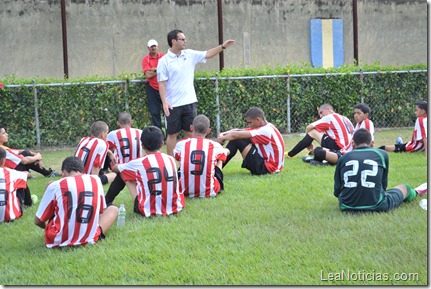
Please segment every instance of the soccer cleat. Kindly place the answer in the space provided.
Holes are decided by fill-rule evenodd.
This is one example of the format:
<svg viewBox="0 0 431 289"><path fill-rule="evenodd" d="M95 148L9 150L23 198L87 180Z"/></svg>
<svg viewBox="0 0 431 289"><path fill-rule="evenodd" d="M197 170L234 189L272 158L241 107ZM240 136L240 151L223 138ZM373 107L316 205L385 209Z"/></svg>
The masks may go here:
<svg viewBox="0 0 431 289"><path fill-rule="evenodd" d="M45 177L49 178L59 177L63 176L59 173L53 171L48 175Z"/></svg>
<svg viewBox="0 0 431 289"><path fill-rule="evenodd" d="M309 161L310 165L317 166L328 166L329 164L329 162L325 160L321 161L323 162L319 161L313 159L310 163Z"/></svg>
<svg viewBox="0 0 431 289"><path fill-rule="evenodd" d="M285 158L289 158L288 159L292 158L296 158L296 155L291 157L289 156L287 151L285 152L284 153Z"/></svg>
<svg viewBox="0 0 431 289"><path fill-rule="evenodd" d="M303 161L307 163L311 163L314 159L313 157L309 156L304 156L302 159Z"/></svg>
<svg viewBox="0 0 431 289"><path fill-rule="evenodd" d="M424 183L414 189L417 193L418 195L422 195L427 194L427 183Z"/></svg>

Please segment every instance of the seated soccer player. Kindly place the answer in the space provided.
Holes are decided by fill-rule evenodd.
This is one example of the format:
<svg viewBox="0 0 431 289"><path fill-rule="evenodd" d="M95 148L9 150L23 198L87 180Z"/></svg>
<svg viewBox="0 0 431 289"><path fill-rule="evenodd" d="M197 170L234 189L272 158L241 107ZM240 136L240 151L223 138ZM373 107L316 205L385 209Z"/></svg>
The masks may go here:
<svg viewBox="0 0 431 289"><path fill-rule="evenodd" d="M346 117L334 112L333 107L328 104L324 104L319 107L319 115L321 119L309 124L306 128L306 136L299 142L295 146L292 150L288 152L287 156L291 158L307 148L314 154L314 158L310 157L303 158L304 161L309 162L314 165L320 165L325 162L335 164L340 156L345 153L349 146L351 141L353 130L353 126L349 119ZM313 148L312 144L315 139L320 145L320 147ZM326 154L326 151L332 152L334 154Z"/></svg>
<svg viewBox="0 0 431 289"><path fill-rule="evenodd" d="M423 151L426 157L427 155L427 101L422 100L416 102L415 110L415 114L417 118L415 124L414 130L412 135L412 139L409 142L405 143L396 144L392 146L390 145L382 146L379 148L391 152L396 152L394 153L403 152L416 152Z"/></svg>
<svg viewBox="0 0 431 289"><path fill-rule="evenodd" d="M223 132L218 135L218 141L223 145L225 141L229 141L226 147L229 151L228 157L223 164L224 168L239 150L243 158L242 167L250 171L252 175L259 175L277 173L283 169L284 165L284 140L281 134L276 127L265 119L264 111L257 107L252 107L245 113L244 118L248 125L248 128L238 129L233 129L229 131Z"/></svg>
<svg viewBox="0 0 431 289"><path fill-rule="evenodd" d="M141 139L142 147L146 154L145 156L128 162L123 164L117 164L111 169L115 172L120 172L123 179L124 180L134 202L134 212L149 217L156 215L171 215L179 212L184 208L185 204L184 194L179 189L176 162L173 157L160 151L163 145L164 136L162 132L158 127L152 126L147 126L142 130Z"/></svg>
<svg viewBox="0 0 431 289"><path fill-rule="evenodd" d="M21 217L23 213L23 206L31 206L33 202L27 183L27 173L3 167L6 161L6 151L0 147L0 222L11 222Z"/></svg>
<svg viewBox="0 0 431 289"><path fill-rule="evenodd" d="M411 201L419 194L407 184L397 186L387 190L389 165L389 156L384 150L372 148L369 146L371 142L371 135L368 130L361 128L356 131L353 136L353 150L345 154L338 160L334 176L334 196L338 198L339 202L339 206L342 211L364 212L368 211L379 212L385 212L394 209L399 206L405 201Z"/></svg>
<svg viewBox="0 0 431 289"><path fill-rule="evenodd" d="M181 140L177 143L173 151L175 159L180 162L180 190L185 196L192 197L214 197L224 189L223 182L222 164L226 159L228 152L221 144L212 140L205 138L210 132L210 120L204 115L199 115L195 117L191 126L192 136L193 137Z"/></svg>
<svg viewBox="0 0 431 289"><path fill-rule="evenodd" d="M61 175L50 168L48 169L44 168L41 154L27 150L17 149L13 149L8 147L4 145L8 140L8 134L4 126L0 124L0 145L6 152L6 158L5 167L13 169L20 171L25 171L29 173L30 169L39 173L46 177L57 177Z"/></svg>
<svg viewBox="0 0 431 289"><path fill-rule="evenodd" d="M63 161L61 169L63 178L56 181L50 182L47 186L33 222L45 231L45 243L48 248L67 246L73 246L89 244L93 244L104 238L105 234L116 219L118 214L118 208L114 206L110 206L106 208L103 186L99 177L92 175L84 174L84 167L82 161L77 157L68 157Z"/></svg>
<svg viewBox="0 0 431 289"><path fill-rule="evenodd" d="M371 132L372 140L370 144L370 147L374 147L374 126L373 122L369 119L369 115L371 111L369 107L365 104L361 103L354 106L354 118L356 122L355 126L354 131L358 130L360 128L364 128Z"/></svg>
<svg viewBox="0 0 431 289"><path fill-rule="evenodd" d="M109 173L105 174L102 169L103 166L108 153L110 154L111 162L115 163L116 159L112 152L108 149L107 136L109 130L108 126L105 122L101 121L96 121L92 123L90 130L91 132L91 136L83 137L80 141L75 151L74 156L79 157L82 161L84 165L84 173L99 176L103 184L111 183L115 179L116 175L115 173Z"/></svg>
<svg viewBox="0 0 431 289"><path fill-rule="evenodd" d="M131 160L139 158L143 156L143 150L140 141L142 130L133 128L133 121L131 115L126 112L122 112L118 115L117 122L119 129L110 132L107 137L109 148L113 153L116 160L116 163L121 164L128 162ZM118 173L109 188L106 194L106 202L108 205L112 203L117 195L124 189L125 183L121 177L122 176ZM105 158L111 162L109 155Z"/></svg>

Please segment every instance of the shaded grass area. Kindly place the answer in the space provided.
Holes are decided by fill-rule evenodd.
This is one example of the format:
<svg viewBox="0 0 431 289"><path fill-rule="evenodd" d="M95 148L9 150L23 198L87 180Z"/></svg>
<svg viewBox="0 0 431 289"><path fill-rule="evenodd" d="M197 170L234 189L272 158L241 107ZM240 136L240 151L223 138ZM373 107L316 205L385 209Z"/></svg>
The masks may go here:
<svg viewBox="0 0 431 289"><path fill-rule="evenodd" d="M304 152L293 159L286 159L285 168L281 173L267 176L252 176L245 170L240 168L241 160L236 157L224 169L225 191L213 199L187 199L185 209L176 216L151 218L147 219L133 213L133 203L126 189L114 200L117 205L124 203L128 213L125 228L119 228L114 225L106 234L107 238L97 244L74 248L45 249L42 231L32 223L37 207L29 207L21 218L12 223L0 224L0 233L2 237L2 270L0 284L15 285L301 285L375 285L386 284L409 285L427 285L427 213L418 206L421 196L389 213L352 215L339 212L337 200L332 194L334 167L313 167L301 161ZM427 158L421 153L390 154L389 187L408 182L414 187L427 181ZM44 163L59 171L63 158L73 153L73 149L43 151ZM401 135L405 141L411 136L411 130L376 132L376 145L392 144L397 136ZM37 175L28 182L32 192L41 198L47 179ZM294 135L285 137L287 149L292 148L301 137Z"/></svg>

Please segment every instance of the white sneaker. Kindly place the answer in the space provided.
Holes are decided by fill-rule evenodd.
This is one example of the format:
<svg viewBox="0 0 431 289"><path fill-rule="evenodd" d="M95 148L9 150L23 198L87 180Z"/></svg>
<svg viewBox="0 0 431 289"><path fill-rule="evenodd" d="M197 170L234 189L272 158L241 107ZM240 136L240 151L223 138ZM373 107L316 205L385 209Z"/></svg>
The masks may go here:
<svg viewBox="0 0 431 289"><path fill-rule="evenodd" d="M427 193L427 183L424 183L422 184L416 188L414 190L419 194L417 195L422 195Z"/></svg>

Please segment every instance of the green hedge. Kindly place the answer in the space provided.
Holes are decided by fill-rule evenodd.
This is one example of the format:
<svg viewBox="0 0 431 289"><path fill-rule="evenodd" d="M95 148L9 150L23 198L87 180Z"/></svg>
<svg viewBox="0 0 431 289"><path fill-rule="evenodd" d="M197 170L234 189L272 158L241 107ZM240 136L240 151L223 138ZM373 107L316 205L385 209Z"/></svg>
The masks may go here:
<svg viewBox="0 0 431 289"><path fill-rule="evenodd" d="M372 109L372 119L377 127L395 127L412 126L414 122L414 102L420 99L427 99L427 65L419 65L399 67L383 67L377 64L360 67L354 66L346 66L336 69L312 68L305 64L284 67L253 69L226 69L221 72L196 72L195 86L198 97L198 113L206 114L212 122L212 137L216 134L217 116L219 112L221 131L245 126L242 116L250 106L259 106L265 111L267 119L274 124L283 132L303 132L307 124L317 118L317 107L323 103L331 103L336 111L347 116L352 116L352 107L363 99ZM0 108L2 118L0 122L6 127L9 133L9 147L35 147L37 143L37 119L39 120L40 136L40 143L42 147L63 146L75 146L82 137L88 135L91 123L96 120L105 120L111 129L116 129L116 118L119 112L126 110L132 114L136 127L143 127L150 124L145 91L147 85L142 74L124 74L112 79L95 76L82 79L19 79L13 76L6 76L0 81L3 85L0 94L3 104ZM290 128L287 121L288 98L290 102ZM218 96L216 92L216 77L218 82ZM217 95L219 100L219 107L217 103Z"/></svg>

